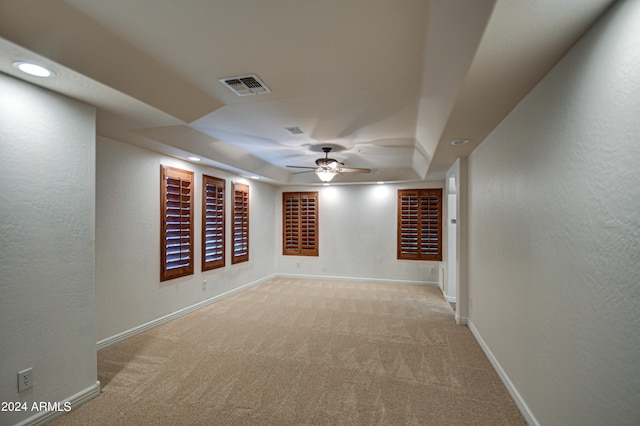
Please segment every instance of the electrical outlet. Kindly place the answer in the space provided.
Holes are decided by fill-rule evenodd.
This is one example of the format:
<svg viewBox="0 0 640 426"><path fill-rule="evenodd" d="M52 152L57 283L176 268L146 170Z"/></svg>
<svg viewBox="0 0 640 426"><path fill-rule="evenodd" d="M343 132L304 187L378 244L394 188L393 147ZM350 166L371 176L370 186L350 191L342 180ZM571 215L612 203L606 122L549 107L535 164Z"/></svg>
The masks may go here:
<svg viewBox="0 0 640 426"><path fill-rule="evenodd" d="M33 386L33 369L32 367L21 371L17 373L18 379L18 392L25 391Z"/></svg>
<svg viewBox="0 0 640 426"><path fill-rule="evenodd" d="M207 287L207 281L205 280L203 280L202 285L202 290L205 291Z"/></svg>

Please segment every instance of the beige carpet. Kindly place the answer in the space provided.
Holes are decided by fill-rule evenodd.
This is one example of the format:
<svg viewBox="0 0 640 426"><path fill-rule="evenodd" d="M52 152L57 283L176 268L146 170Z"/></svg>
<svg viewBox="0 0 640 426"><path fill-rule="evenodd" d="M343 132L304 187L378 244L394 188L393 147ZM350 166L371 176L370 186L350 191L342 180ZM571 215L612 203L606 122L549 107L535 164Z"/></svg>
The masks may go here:
<svg viewBox="0 0 640 426"><path fill-rule="evenodd" d="M524 420L467 327L455 325L451 308L435 287L352 282L316 281L277 278L98 352L98 377L102 385L102 395L56 420L55 425L430 425L525 425Z"/></svg>

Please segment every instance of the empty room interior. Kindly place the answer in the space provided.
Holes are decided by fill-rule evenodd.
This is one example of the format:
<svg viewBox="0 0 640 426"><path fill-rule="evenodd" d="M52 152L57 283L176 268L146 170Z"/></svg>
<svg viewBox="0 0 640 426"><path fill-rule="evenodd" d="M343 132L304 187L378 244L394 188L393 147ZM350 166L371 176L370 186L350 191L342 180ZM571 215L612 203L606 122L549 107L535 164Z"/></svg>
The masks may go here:
<svg viewBox="0 0 640 426"><path fill-rule="evenodd" d="M550 425L639 425L640 415L640 0L343 0L337 1L251 0L0 0L0 402L0 425L27 425L111 418L110 424L145 424L137 417L148 411L159 424L511 424ZM144 400L145 390L161 388L174 403L192 401L191 416L180 422L162 400ZM118 392L130 395L133 406L99 414L98 406ZM475 396L473 373L490 375L486 395ZM494 422L485 421L507 400L514 408ZM429 354L446 354L454 361L429 363ZM126 347L135 350L115 362L109 357ZM230 356L225 343L252 353ZM162 364L167 374L144 386ZM194 364L169 357L180 350ZM309 338L313 332L325 336L326 346ZM278 330L290 333L277 349ZM289 393L265 392L267 383ZM385 349L367 350L384 338Z"/></svg>

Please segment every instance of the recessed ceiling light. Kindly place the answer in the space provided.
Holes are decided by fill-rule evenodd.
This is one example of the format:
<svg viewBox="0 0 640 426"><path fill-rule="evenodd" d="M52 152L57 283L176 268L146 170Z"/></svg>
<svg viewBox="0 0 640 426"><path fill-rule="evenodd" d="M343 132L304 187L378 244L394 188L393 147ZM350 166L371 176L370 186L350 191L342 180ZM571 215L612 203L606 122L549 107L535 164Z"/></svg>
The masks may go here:
<svg viewBox="0 0 640 426"><path fill-rule="evenodd" d="M13 66L23 72L33 76L42 77L52 77L56 75L54 72L42 66L31 63L21 61L13 62Z"/></svg>
<svg viewBox="0 0 640 426"><path fill-rule="evenodd" d="M458 139L450 142L451 145L461 145L466 144L470 141L467 139Z"/></svg>
<svg viewBox="0 0 640 426"><path fill-rule="evenodd" d="M191 161L198 162L202 160L198 157L192 156L187 158Z"/></svg>

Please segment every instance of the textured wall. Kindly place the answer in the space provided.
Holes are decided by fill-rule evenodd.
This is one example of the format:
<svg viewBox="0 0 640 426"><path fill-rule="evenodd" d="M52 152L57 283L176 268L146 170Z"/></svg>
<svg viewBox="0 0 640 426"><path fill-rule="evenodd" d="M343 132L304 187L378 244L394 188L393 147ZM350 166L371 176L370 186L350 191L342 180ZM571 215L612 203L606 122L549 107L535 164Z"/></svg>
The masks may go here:
<svg viewBox="0 0 640 426"><path fill-rule="evenodd" d="M96 326L98 342L241 286L275 274L274 234L274 215L273 202L275 190L272 186L255 181L247 181L225 172L179 160L121 142L99 137L97 142L96 203ZM201 186L203 173L227 180L227 191L231 191L231 181L241 181L250 185L250 262L231 265L229 232L227 232L227 258L225 267L200 273ZM194 275L160 283L160 164L195 171L195 238L194 243L196 258ZM230 224L230 203L227 195L227 230ZM202 282L207 279L207 290L202 290Z"/></svg>
<svg viewBox="0 0 640 426"><path fill-rule="evenodd" d="M640 209L640 29L640 1L621 1L574 47L471 156L469 162L470 203L469 264L470 319L536 419L542 425L640 425Z"/></svg>
<svg viewBox="0 0 640 426"><path fill-rule="evenodd" d="M276 248L278 255L278 272L284 274L343 277L356 279L363 278L437 283L438 277L438 262L397 260L397 189L413 187L418 188L439 187L443 184L430 182L399 186L391 184L379 185L359 185L296 187L286 187L282 191L319 191L319 244L320 252L318 257L296 256L282 256L282 209L281 192L278 193L276 201L276 229L278 234Z"/></svg>
<svg viewBox="0 0 640 426"><path fill-rule="evenodd" d="M0 401L41 402L59 402L94 385L97 381L94 324L94 230L95 115L93 108L0 73L0 156L2 163L0 170L0 390ZM33 366L34 388L17 394L17 371ZM17 413L0 412L0 424L12 424L38 413L28 411Z"/></svg>

